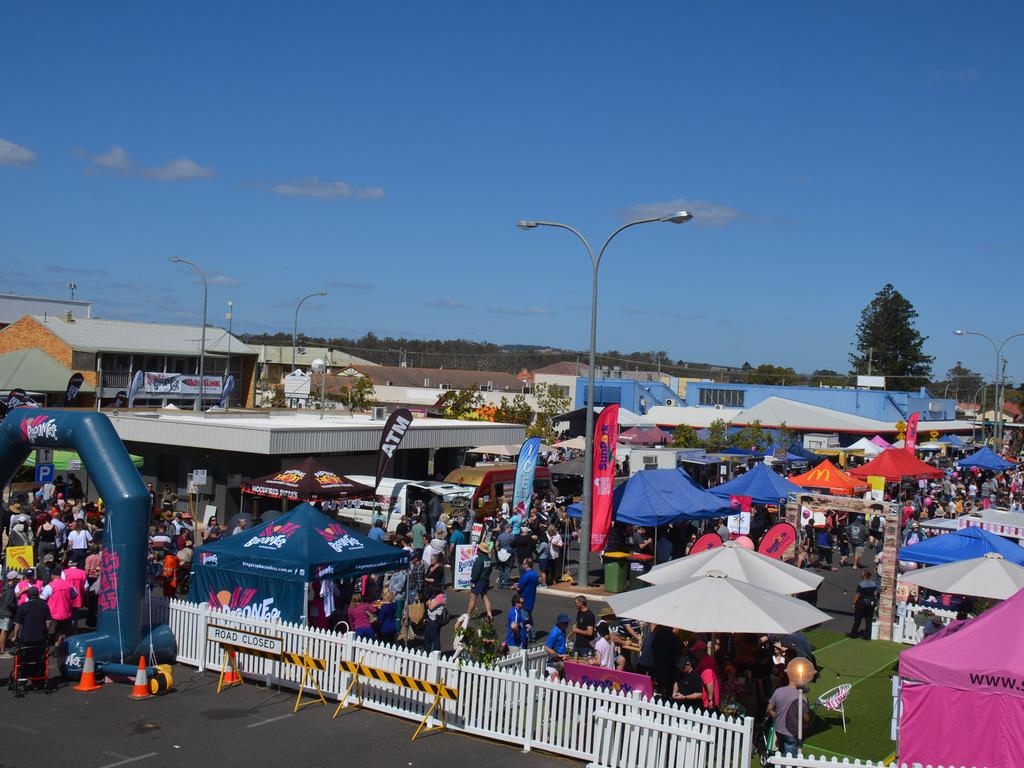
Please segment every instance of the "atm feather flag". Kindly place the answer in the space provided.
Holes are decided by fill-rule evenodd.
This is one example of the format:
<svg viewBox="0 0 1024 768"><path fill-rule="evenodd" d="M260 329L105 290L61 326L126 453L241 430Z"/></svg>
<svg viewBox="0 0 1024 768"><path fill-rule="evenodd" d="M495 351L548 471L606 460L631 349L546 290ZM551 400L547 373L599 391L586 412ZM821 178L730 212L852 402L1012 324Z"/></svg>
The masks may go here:
<svg viewBox="0 0 1024 768"><path fill-rule="evenodd" d="M605 406L599 416L594 430L593 465L591 551L596 552L604 549L612 521L612 506L616 466L615 455L618 436L619 404Z"/></svg>
<svg viewBox="0 0 1024 768"><path fill-rule="evenodd" d="M909 452L914 453L917 444L918 424L920 417L920 412L915 412L908 418L905 441L905 447Z"/></svg>
<svg viewBox="0 0 1024 768"><path fill-rule="evenodd" d="M379 447L375 489L379 487L382 479L386 474L393 460L395 452L398 448L412 422L412 412L405 408L399 408L393 412L387 421L382 432Z"/></svg>
<svg viewBox="0 0 1024 768"><path fill-rule="evenodd" d="M514 484L514 491L512 508L515 513L525 516L529 513L529 505L532 498L535 472L542 438L535 437L525 440L519 453Z"/></svg>

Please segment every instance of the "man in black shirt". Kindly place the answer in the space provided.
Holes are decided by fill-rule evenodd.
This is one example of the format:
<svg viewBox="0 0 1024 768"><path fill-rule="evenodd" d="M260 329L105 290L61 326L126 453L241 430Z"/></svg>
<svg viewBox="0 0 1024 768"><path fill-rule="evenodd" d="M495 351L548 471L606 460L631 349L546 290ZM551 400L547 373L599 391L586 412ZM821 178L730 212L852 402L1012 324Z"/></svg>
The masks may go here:
<svg viewBox="0 0 1024 768"><path fill-rule="evenodd" d="M592 654L591 642L596 636L596 618L594 614L588 607L586 596L580 595L575 598L575 603L577 610L575 625L570 631L570 636L573 641L573 652L580 656L588 656Z"/></svg>
<svg viewBox="0 0 1024 768"><path fill-rule="evenodd" d="M47 603L40 598L39 588L33 586L28 589L26 602L19 606L13 620L14 627L11 637L11 642L18 642L22 645L45 645L48 638L48 632L47 625L51 618Z"/></svg>
<svg viewBox="0 0 1024 768"><path fill-rule="evenodd" d="M681 702L685 705L700 709L702 704L702 684L691 657L687 656L682 660L682 665L672 691L672 701Z"/></svg>
<svg viewBox="0 0 1024 768"><path fill-rule="evenodd" d="M862 578L857 587L857 593L853 599L854 609L854 621L853 626L848 636L853 637L861 636L865 639L870 639L871 633L871 626L877 601L878 585L871 577L870 571L864 570L862 574ZM863 635L861 634L860 626L863 621L864 625Z"/></svg>

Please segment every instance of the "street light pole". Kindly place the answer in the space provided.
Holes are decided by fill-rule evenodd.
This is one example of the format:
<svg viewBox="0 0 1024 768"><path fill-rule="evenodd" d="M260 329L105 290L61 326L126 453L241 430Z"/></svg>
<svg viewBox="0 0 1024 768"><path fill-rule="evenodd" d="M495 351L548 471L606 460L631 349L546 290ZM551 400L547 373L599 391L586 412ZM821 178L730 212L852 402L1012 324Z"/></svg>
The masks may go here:
<svg viewBox="0 0 1024 768"><path fill-rule="evenodd" d="M520 229L527 230L543 226L564 229L576 236L584 246L592 263L592 291L587 399L584 469L578 583L586 588L589 584L590 550L592 518L593 477L594 397L596 360L596 335L599 268L608 245L620 233L626 229L641 224L663 222L681 224L693 219L691 213L680 211L667 216L634 220L619 227L605 241L596 257L587 239L576 229L568 225L556 222L521 220L516 223Z"/></svg>
<svg viewBox="0 0 1024 768"><path fill-rule="evenodd" d="M292 362L292 371L295 372L296 360L297 338L297 327L299 310L303 303L308 299L317 296L327 296L327 291L319 291L307 295L300 299L296 306L294 316Z"/></svg>
<svg viewBox="0 0 1024 768"><path fill-rule="evenodd" d="M198 413L202 412L204 396L205 354L205 341L207 317L208 285L206 275L198 265L191 261L172 255L169 260L173 263L182 263L191 266L201 277L203 284L203 315L200 344L199 377L199 395L193 410Z"/></svg>
<svg viewBox="0 0 1024 768"><path fill-rule="evenodd" d="M1002 350L1008 341L1024 335L1024 332L1015 333L1005 338L997 345L993 339L984 333L956 329L953 334L960 336L972 335L984 338L991 344L995 352L994 405L994 425L993 432L994 446L997 452L1001 452L1002 448L1003 422L1003 415L1002 411L1003 405L1001 394L1002 384L1001 364L1002 360Z"/></svg>

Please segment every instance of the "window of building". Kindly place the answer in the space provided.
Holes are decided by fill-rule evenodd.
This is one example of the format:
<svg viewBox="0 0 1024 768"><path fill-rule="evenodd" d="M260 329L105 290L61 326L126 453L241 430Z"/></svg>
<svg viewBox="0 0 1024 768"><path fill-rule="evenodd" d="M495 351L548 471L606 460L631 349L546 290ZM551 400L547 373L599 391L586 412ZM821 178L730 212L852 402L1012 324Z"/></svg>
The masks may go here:
<svg viewBox="0 0 1024 768"><path fill-rule="evenodd" d="M715 389L701 388L699 400L700 405L717 405L735 407L744 407L744 390L740 389Z"/></svg>

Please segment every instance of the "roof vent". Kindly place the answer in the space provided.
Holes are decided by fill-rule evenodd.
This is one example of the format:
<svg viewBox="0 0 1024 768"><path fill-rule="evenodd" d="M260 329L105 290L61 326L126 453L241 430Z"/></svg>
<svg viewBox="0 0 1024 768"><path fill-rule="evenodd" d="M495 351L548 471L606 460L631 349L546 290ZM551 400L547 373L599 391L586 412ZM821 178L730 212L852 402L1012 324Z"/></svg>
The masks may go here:
<svg viewBox="0 0 1024 768"><path fill-rule="evenodd" d="M71 323L75 322L71 310L67 310L64 314L63 318L66 323Z"/></svg>

